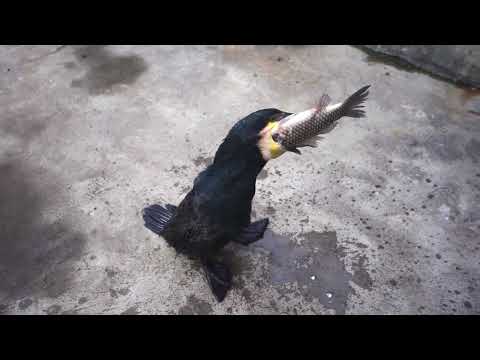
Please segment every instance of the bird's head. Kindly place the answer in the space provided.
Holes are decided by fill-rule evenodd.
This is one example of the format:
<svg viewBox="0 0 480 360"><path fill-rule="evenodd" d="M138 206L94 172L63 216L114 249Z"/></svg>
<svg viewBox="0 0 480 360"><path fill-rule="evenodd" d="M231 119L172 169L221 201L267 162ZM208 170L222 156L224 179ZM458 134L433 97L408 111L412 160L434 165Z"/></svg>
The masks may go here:
<svg viewBox="0 0 480 360"><path fill-rule="evenodd" d="M265 161L276 158L286 152L272 137L272 133L278 125L279 121L292 114L276 109L267 109L259 110L250 114L236 123L229 133L226 139L230 139L230 144L235 138L240 143L243 151L251 150L260 154L261 158Z"/></svg>
<svg viewBox="0 0 480 360"><path fill-rule="evenodd" d="M277 112L270 116L267 116L262 128L258 135L257 147L260 151L262 158L266 161L277 158L282 155L287 151L284 147L279 144L274 137L274 133L277 128L279 124L279 121L293 114L276 110Z"/></svg>
<svg viewBox="0 0 480 360"><path fill-rule="evenodd" d="M292 114L276 109L263 109L252 113L237 122L231 129L215 154L214 164L237 163L241 162L248 164L249 168L254 168L259 171L268 160L279 157L286 151L272 139L272 132L278 124L279 121Z"/></svg>

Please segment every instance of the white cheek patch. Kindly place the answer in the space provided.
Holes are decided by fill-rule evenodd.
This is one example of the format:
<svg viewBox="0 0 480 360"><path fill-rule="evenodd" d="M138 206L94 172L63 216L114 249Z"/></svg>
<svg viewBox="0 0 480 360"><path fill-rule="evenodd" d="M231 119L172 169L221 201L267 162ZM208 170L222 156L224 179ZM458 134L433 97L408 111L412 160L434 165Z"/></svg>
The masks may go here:
<svg viewBox="0 0 480 360"><path fill-rule="evenodd" d="M271 158L270 150L269 145L268 137L271 136L268 134L264 134L266 135L262 136L258 143L258 146L260 150L262 156L265 161L269 161Z"/></svg>

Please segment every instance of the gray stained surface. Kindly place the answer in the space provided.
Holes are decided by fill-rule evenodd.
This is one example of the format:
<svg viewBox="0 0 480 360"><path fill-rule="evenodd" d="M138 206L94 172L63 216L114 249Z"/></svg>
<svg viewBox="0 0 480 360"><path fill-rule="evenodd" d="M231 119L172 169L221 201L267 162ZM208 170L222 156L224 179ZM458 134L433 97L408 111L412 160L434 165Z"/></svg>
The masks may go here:
<svg viewBox="0 0 480 360"><path fill-rule="evenodd" d="M0 305L2 314L471 314L480 312L480 98L478 93L466 91L423 74L403 70L374 60L357 48L343 46L4 46L0 47ZM344 119L316 149L304 149L302 157L290 153L270 162L259 176L254 204L254 219L270 216L271 224L264 239L247 248L231 244L224 250L235 271L234 288L222 304L216 303L198 267L169 248L164 241L143 227L141 212L146 204L170 202L176 205L189 190L196 174L212 161L213 154L230 127L240 118L260 108L276 107L289 112L301 111L314 104L324 91L337 103L367 83L372 85L364 119Z"/></svg>

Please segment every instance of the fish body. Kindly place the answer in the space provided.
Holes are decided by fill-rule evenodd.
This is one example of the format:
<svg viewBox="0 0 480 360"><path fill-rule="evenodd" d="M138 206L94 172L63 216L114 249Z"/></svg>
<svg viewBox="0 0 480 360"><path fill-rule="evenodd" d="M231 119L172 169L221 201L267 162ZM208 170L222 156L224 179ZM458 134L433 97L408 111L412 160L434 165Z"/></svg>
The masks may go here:
<svg viewBox="0 0 480 360"><path fill-rule="evenodd" d="M352 95L342 103L330 104L330 99L328 95L323 95L315 108L309 109L289 116L278 122L271 132L272 138L279 146L278 153L282 153L286 151L291 151L300 154L300 151L296 148L306 146L317 147L317 141L321 139L318 135L328 133L336 126L338 121L343 117L347 117L360 118L365 116L365 112L361 108L368 95L368 90L369 86L365 86Z"/></svg>

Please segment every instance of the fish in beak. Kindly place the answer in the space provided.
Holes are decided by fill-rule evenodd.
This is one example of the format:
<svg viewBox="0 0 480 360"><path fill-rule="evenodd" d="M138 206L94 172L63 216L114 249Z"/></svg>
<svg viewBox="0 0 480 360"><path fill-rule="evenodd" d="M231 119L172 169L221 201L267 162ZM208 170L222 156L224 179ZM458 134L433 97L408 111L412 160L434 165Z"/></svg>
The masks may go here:
<svg viewBox="0 0 480 360"><path fill-rule="evenodd" d="M363 104L367 98L368 94L369 85L362 88L349 97L343 103L332 104L329 96L325 94L321 97L316 107L297 113L282 117L282 119L273 122L269 122L260 134L261 138L259 142L259 147L265 160L268 160L276 158L287 152L293 152L300 155L299 147L317 147L317 142L323 138L318 135L328 133L334 129L340 119L344 117L359 118L365 117L365 113L363 109Z"/></svg>

